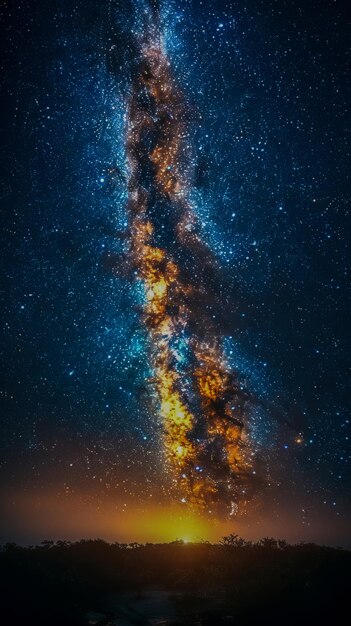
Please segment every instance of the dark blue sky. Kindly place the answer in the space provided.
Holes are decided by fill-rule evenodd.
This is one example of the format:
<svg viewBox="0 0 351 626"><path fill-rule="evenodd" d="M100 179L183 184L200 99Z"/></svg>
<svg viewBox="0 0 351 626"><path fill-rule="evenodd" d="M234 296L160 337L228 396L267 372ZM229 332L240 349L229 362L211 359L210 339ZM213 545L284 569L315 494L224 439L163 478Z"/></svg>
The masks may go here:
<svg viewBox="0 0 351 626"><path fill-rule="evenodd" d="M223 283L238 303L240 321L229 318L226 335L232 362L264 411L255 434L274 486L268 502L277 517L288 500L298 512L296 524L306 523L306 508L331 520L346 519L350 453L348 412L349 340L349 141L348 42L346 7L342 2L264 1L219 2L175 0L162 10L166 45L173 68L193 113L189 139L194 157L194 185L192 196L202 227L203 237L222 264ZM143 381L149 375L136 288L127 279L112 275L108 254L121 252L122 243L115 234L124 228L126 195L123 119L133 58L133 30L137 29L143 3L114 0L99 3L62 0L52 4L19 0L1 8L2 36L2 228L1 258L2 340L1 403L2 483L5 502L15 493L39 489L89 491L109 498L162 492L162 476L158 425Z"/></svg>

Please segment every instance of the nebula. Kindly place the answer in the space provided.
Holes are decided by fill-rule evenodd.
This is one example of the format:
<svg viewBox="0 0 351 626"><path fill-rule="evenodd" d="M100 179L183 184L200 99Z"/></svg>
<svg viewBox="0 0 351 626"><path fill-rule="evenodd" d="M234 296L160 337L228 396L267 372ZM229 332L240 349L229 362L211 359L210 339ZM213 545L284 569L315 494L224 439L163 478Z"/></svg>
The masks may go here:
<svg viewBox="0 0 351 626"><path fill-rule="evenodd" d="M154 373L148 382L156 398L155 403L161 427L167 470L171 475L174 496L195 510L236 512L250 497L254 488L255 449L250 434L250 396L241 383L239 373L231 369L225 354L222 321L225 317L226 300L221 281L219 264L207 244L202 240L195 208L190 199L194 176L193 159L190 134L193 113L174 75L165 49L158 7L155 3L146 12L144 30L137 42L138 57L134 65L128 96L126 115L126 148L128 180L128 230L123 236L126 245L125 264L132 275L143 287L142 323L147 331L150 369Z"/></svg>

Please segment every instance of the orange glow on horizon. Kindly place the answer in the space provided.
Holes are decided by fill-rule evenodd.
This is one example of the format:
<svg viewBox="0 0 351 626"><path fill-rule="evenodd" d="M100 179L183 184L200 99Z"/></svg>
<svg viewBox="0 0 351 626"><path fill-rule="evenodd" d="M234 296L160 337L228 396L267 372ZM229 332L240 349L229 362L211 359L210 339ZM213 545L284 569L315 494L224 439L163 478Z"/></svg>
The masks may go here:
<svg viewBox="0 0 351 626"><path fill-rule="evenodd" d="M61 495L39 490L28 493L21 492L4 494L1 501L2 517L2 534L0 542L14 541L24 544L37 544L46 539L75 541L99 538L109 542L130 543L163 543L180 540L188 543L202 541L218 542L222 537L233 532L246 539L256 540L268 536L285 539L291 542L312 541L330 544L330 537L335 535L335 545L344 545L344 541L336 537L349 537L348 527L344 520L321 516L319 510L311 520L311 526L301 526L301 520L295 507L288 508L278 517L272 518L271 503L267 502L267 510L261 511L258 517L256 508L252 508L246 515L223 520L190 512L181 505L158 504L139 505L120 500L120 505L111 500L94 504L88 495L81 494Z"/></svg>

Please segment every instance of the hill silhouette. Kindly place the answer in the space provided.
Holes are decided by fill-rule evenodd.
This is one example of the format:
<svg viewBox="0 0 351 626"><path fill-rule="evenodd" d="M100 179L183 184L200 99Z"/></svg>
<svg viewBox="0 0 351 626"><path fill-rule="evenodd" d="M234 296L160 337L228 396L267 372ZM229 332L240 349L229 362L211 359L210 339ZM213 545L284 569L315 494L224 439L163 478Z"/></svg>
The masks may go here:
<svg viewBox="0 0 351 626"><path fill-rule="evenodd" d="M219 544L174 542L166 544L110 544L100 539L72 542L62 541L44 541L38 546L21 547L15 544L7 544L1 548L0 556L1 594L2 598L1 615L4 624L30 624L57 626L81 626L89 624L151 624L208 625L233 624L237 626L260 624L312 624L330 619L336 624L338 615L349 608L349 592L351 557L350 551L311 544L290 545L272 538L264 538L256 543L248 542L233 534L223 538ZM164 607L170 607L158 610L157 602Z"/></svg>

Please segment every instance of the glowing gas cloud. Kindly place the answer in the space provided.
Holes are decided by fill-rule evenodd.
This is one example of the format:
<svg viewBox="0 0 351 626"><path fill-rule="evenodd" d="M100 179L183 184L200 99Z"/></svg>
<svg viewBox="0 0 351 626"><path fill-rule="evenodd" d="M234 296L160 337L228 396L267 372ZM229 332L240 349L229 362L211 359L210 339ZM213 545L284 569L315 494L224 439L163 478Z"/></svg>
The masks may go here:
<svg viewBox="0 0 351 626"><path fill-rule="evenodd" d="M210 511L225 510L232 513L250 496L253 484L254 448L249 435L249 397L241 386L238 374L229 367L223 345L223 337L211 304L216 293L218 308L220 296L215 284L219 274L216 260L200 236L194 207L190 201L192 181L190 134L191 110L173 74L164 46L158 11L150 5L145 20L144 32L138 41L138 60L133 71L126 114L126 149L128 164L128 225L126 258L136 280L143 284L144 302L141 316L149 337L149 359L153 377L148 381L154 393L162 427L165 458L174 486L174 496L194 509Z"/></svg>

